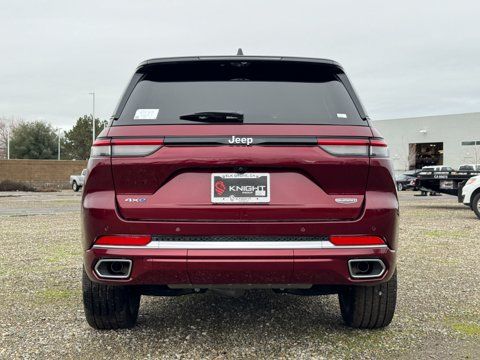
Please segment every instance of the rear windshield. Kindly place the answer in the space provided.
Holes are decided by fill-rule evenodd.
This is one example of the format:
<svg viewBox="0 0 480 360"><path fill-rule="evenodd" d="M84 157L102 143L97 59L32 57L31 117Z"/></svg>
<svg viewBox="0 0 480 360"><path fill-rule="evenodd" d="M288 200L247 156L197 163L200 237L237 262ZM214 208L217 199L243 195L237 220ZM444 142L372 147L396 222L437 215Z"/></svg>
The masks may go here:
<svg viewBox="0 0 480 360"><path fill-rule="evenodd" d="M215 62L195 62L164 64L147 67L141 79L134 88L119 117L112 125L163 124L184 124L201 123L190 120L181 120L180 116L202 112L223 112L243 114L243 123L254 124L324 124L347 125L367 125L360 115L353 101L341 80L343 75L338 68L330 65L295 62L221 61Z"/></svg>

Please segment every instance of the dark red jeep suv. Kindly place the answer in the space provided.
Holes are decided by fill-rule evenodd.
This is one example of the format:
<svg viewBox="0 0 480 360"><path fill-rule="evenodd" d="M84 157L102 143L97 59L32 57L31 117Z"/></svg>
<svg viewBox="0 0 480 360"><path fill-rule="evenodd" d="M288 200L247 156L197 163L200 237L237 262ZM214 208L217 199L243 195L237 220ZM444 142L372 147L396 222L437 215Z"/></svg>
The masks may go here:
<svg viewBox="0 0 480 360"><path fill-rule="evenodd" d="M358 328L376 328L388 325L394 314L397 288L396 271L397 228L399 211L395 184L385 142L373 127L341 66L332 60L285 57L226 56L153 59L140 64L120 100L109 127L102 132L93 145L82 199L84 260L83 297L87 322L96 329L130 328L136 323L141 295L171 296L205 292L210 289L231 289L269 288L276 292L303 295L338 294L342 318L347 325Z"/></svg>

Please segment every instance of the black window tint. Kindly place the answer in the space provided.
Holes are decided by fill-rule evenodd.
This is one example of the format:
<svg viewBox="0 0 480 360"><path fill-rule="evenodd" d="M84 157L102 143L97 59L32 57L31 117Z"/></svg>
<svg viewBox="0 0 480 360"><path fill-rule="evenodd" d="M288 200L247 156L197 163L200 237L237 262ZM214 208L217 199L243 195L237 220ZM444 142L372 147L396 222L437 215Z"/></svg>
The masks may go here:
<svg viewBox="0 0 480 360"><path fill-rule="evenodd" d="M182 115L203 112L220 111L240 113L244 115L244 123L259 124L318 124L369 125L360 116L356 107L345 87L336 74L338 69L331 66L312 64L272 62L238 62L215 62L197 63L169 64L147 68L144 77L134 88L119 118L113 125L157 124L192 124L192 121L178 119ZM134 119L138 109L159 109L155 118Z"/></svg>

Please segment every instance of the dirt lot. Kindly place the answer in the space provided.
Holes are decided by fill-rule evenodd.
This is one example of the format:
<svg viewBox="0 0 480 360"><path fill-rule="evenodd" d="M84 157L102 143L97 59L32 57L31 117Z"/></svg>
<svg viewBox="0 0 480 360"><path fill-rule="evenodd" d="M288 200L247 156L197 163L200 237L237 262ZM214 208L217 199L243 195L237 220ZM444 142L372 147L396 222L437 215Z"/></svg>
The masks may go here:
<svg viewBox="0 0 480 360"><path fill-rule="evenodd" d="M291 295L277 295L267 291L252 291L240 298L230 298L212 293L174 298L143 297L138 326L131 330L101 332L90 329L84 319L80 285L81 269L79 195L71 192L49 194L0 194L0 238L1 248L0 271L0 358L97 358L302 358L406 358L480 358L480 283L477 276L480 271L480 223L472 212L451 197L419 198L408 192L401 193L401 219L399 262L399 295L397 313L391 326L384 330L367 331L351 330L342 325L336 296L318 297L299 297Z"/></svg>

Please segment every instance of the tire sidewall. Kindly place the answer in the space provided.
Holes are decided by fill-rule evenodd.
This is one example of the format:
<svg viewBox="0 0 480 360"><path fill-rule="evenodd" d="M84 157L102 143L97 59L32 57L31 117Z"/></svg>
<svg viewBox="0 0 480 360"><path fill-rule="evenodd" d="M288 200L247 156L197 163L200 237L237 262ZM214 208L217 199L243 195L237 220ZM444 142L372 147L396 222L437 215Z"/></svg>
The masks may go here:
<svg viewBox="0 0 480 360"><path fill-rule="evenodd" d="M472 209L478 218L480 219L480 193L479 193L475 195L471 204L472 204Z"/></svg>
<svg viewBox="0 0 480 360"><path fill-rule="evenodd" d="M90 326L96 329L102 329L106 330L130 328L136 325L138 315L141 295L134 287L118 285L109 285L93 282L83 269L82 280L83 301L86 320Z"/></svg>
<svg viewBox="0 0 480 360"><path fill-rule="evenodd" d="M355 328L370 329L381 328L389 325L395 313L397 293L397 273L395 268L391 278L387 281L376 285L358 285L348 286L341 290L338 295L342 318L347 326Z"/></svg>

